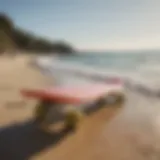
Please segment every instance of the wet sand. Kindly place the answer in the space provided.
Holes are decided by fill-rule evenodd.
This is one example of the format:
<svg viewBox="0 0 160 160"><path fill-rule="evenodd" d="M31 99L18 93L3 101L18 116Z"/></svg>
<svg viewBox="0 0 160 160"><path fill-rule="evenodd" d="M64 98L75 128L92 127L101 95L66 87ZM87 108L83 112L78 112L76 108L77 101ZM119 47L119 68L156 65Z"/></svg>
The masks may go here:
<svg viewBox="0 0 160 160"><path fill-rule="evenodd" d="M19 89L22 87L36 87L48 85L49 80L45 78L38 72L27 66L26 64L29 60L29 57L25 56L18 56L16 59L0 58L0 107L0 159L4 160L7 159L25 160L29 159L34 160L54 160L52 159L61 160L82 160L95 160L99 159L123 160L133 159L140 160L147 159L152 160L160 159L159 155L160 149L160 131L159 127L160 123L159 113L160 109L160 104L159 100L151 97L147 97L137 93L126 90L128 100L122 109L117 106L105 108L94 113L82 121L78 129L75 133L70 133L48 134L40 132L34 128L32 121L33 111L35 102L24 100L19 94Z"/></svg>

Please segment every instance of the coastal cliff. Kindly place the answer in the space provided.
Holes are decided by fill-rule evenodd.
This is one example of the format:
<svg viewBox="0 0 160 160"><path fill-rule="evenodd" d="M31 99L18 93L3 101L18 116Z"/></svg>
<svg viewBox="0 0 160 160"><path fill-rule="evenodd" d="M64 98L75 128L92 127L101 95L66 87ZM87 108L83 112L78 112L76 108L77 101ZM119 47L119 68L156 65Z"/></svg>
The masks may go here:
<svg viewBox="0 0 160 160"><path fill-rule="evenodd" d="M17 27L11 19L6 15L1 13L0 16L0 42L1 40L0 47L0 53L9 52L13 52L16 50L22 50L37 53L56 53L64 55L72 54L75 50L71 45L66 42L62 41L52 41L42 37L34 34L35 33L30 33L27 31L23 29Z"/></svg>

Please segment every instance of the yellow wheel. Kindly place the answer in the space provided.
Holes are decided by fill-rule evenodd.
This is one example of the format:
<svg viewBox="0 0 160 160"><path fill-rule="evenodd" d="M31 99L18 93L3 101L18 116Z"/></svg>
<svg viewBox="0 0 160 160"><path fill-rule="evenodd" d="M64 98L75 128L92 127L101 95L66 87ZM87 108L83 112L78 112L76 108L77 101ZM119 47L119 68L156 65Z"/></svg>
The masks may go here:
<svg viewBox="0 0 160 160"><path fill-rule="evenodd" d="M125 96L121 94L122 95L118 95L117 98L117 103L120 104L124 104L125 102Z"/></svg>
<svg viewBox="0 0 160 160"><path fill-rule="evenodd" d="M84 115L83 116L82 112L74 110L69 111L66 115L65 120L65 128L70 129L74 129L72 130L76 129L78 122L82 119Z"/></svg>
<svg viewBox="0 0 160 160"><path fill-rule="evenodd" d="M38 103L35 109L35 121L38 126L43 126L41 125L45 126L46 125L47 127L47 120L46 122L47 116L51 107L50 103L42 101L43 102Z"/></svg>

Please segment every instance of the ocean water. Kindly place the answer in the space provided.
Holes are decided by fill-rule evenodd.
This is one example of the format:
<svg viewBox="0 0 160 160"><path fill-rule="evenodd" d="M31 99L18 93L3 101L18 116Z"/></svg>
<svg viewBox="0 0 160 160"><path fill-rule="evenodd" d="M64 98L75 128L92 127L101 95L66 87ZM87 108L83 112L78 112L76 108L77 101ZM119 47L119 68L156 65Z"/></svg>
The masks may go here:
<svg viewBox="0 0 160 160"><path fill-rule="evenodd" d="M60 70L60 68L71 70L71 72L76 71L76 69L79 73L77 74L85 73L85 75L95 75L98 77L102 77L105 79L108 75L112 74L121 77L126 80L129 85L133 86L138 85L138 87L142 87L146 88L144 90L148 89L151 91L156 91L160 92L160 51L150 51L142 52L114 53L109 52L97 53L81 53L73 55L67 56L57 57L59 58L51 57L47 57L44 61L44 57L40 58L43 59L43 63L44 63L42 68L45 68L45 73L48 69L50 75L52 72L54 77L55 72L54 68L58 66ZM60 73L64 75L65 75L65 82L66 80L67 82L66 77L69 77L67 72L64 71ZM68 82L72 84L71 79L68 79ZM77 78L77 82L78 80L80 78Z"/></svg>
<svg viewBox="0 0 160 160"><path fill-rule="evenodd" d="M74 55L66 57L61 57L62 61L68 62L72 64L81 65L95 69L96 71L100 71L111 72L115 73L115 72L120 75L126 76L134 81L138 81L145 84L155 88L159 87L160 89L159 81L160 83L160 52L142 52L136 53L138 52L128 53L111 53L105 52L107 53L94 53L92 54L90 53Z"/></svg>
<svg viewBox="0 0 160 160"><path fill-rule="evenodd" d="M81 54L64 57L60 58L66 61L73 63L77 62L76 63L94 67L94 68L96 67L98 69L106 69L122 71L134 71L141 68L148 66L150 67L154 65L156 68L159 63L160 59L160 52L158 53L127 53L109 53L105 52L107 53L98 53L90 54L92 53L86 54Z"/></svg>

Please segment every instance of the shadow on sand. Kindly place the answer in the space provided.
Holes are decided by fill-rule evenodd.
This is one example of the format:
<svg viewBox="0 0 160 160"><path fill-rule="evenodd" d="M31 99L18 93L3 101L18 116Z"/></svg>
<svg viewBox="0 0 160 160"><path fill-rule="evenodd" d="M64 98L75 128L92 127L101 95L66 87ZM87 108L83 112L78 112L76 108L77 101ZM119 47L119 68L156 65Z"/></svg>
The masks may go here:
<svg viewBox="0 0 160 160"><path fill-rule="evenodd" d="M0 160L13 160L11 159L18 160L27 160L29 159L37 153L38 153L46 149L51 146L54 147L70 133L70 130L65 130L58 133L54 133L48 134L50 133L45 133L37 129L36 128L34 122L30 120L25 122L16 124L2 128L0 128ZM101 108L97 107L90 107L85 110L86 114L90 115L90 114L95 112ZM110 107L112 106L107 106Z"/></svg>
<svg viewBox="0 0 160 160"><path fill-rule="evenodd" d="M35 154L42 151L43 150L52 145L54 147L59 142L66 136L68 132L67 131L63 131L60 133L55 134L44 133L41 131L40 131L34 127L34 123L32 121L28 121L23 123L17 124L3 128L1 128L0 133L0 160L13 160L11 159L20 160L26 160L33 156Z"/></svg>

